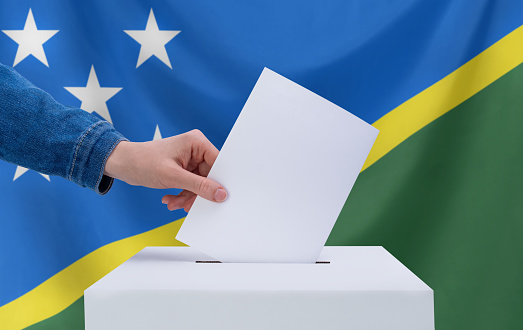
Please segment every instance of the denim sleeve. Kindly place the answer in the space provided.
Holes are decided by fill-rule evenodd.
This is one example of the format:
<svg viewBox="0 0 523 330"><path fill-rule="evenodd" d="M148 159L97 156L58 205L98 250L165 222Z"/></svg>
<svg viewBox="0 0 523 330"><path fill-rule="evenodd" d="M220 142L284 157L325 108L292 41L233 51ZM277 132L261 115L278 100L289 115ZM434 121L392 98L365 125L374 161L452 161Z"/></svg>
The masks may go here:
<svg viewBox="0 0 523 330"><path fill-rule="evenodd" d="M85 111L78 108L64 106L56 101L47 93L35 86L11 68L0 64L0 159L46 174L60 176L78 184L91 189L102 195L108 192L114 179L103 175L106 160L116 145L126 139L109 123Z"/></svg>

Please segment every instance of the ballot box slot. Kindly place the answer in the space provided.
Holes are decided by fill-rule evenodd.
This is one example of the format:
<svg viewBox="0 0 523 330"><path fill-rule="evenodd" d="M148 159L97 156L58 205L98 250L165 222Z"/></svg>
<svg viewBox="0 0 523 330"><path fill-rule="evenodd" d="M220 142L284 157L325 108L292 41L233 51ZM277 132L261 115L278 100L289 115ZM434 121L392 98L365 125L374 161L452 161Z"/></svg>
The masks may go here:
<svg viewBox="0 0 523 330"><path fill-rule="evenodd" d="M220 261L211 260L205 261L206 260L202 260L200 261L195 261L195 263L203 263L207 264L211 263L209 264L218 263L223 263ZM317 261L316 264L330 264L330 261Z"/></svg>

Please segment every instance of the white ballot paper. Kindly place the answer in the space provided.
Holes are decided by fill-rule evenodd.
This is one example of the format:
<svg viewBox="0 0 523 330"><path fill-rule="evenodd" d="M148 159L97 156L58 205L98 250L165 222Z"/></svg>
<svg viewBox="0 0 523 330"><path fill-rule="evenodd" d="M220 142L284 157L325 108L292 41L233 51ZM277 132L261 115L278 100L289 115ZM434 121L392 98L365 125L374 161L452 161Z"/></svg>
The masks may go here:
<svg viewBox="0 0 523 330"><path fill-rule="evenodd" d="M328 237L378 134L378 130L345 110L265 67L207 177L223 184L229 195L224 203L216 203L197 197L176 238L222 262L236 262L315 263Z"/></svg>

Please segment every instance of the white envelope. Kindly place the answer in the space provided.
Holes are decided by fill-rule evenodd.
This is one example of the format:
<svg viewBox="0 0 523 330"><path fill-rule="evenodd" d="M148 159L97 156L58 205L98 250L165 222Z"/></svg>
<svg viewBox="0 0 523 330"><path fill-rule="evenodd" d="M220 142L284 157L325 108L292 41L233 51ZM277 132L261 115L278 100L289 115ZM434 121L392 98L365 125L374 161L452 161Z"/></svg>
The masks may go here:
<svg viewBox="0 0 523 330"><path fill-rule="evenodd" d="M378 134L378 130L345 110L265 67L229 135L208 177L222 184L228 192L228 199L222 203L214 203L198 197L177 235L177 239L223 262L267 262L312 263L316 261L328 237Z"/></svg>

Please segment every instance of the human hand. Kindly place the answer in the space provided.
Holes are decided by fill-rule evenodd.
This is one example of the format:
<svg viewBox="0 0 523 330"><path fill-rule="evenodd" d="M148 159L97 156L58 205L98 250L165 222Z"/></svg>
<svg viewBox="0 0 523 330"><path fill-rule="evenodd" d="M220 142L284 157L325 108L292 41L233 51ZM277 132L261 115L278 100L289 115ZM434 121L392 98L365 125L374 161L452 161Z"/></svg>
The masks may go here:
<svg viewBox="0 0 523 330"><path fill-rule="evenodd" d="M186 133L164 139L139 143L123 141L118 144L108 158L105 167L104 174L123 181L129 184L161 189L179 188L184 190L177 195L165 195L161 201L171 210L182 208L188 213L198 195L211 201L220 202L224 201L227 196L225 189L219 184L207 178L208 174L218 155L219 151L198 129Z"/></svg>

